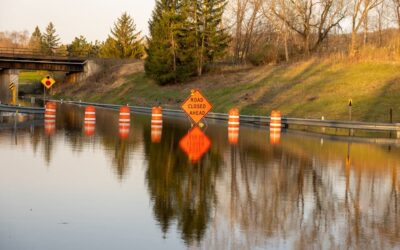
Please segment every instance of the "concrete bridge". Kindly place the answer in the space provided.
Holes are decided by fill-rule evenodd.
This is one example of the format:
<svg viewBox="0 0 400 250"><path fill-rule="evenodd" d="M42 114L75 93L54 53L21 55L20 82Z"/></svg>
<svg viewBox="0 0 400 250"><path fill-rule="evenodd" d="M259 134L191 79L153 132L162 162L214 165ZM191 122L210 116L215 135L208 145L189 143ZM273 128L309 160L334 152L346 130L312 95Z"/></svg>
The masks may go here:
<svg viewBox="0 0 400 250"><path fill-rule="evenodd" d="M10 96L10 92L8 88L9 83L12 82L16 85L18 91L19 73L22 70L33 70L56 71L66 72L67 75L66 82L77 82L83 80L89 70L87 57L70 57L57 51L56 51L51 55L47 55L40 51L27 49L15 48L0 48L0 100L3 104L9 102Z"/></svg>

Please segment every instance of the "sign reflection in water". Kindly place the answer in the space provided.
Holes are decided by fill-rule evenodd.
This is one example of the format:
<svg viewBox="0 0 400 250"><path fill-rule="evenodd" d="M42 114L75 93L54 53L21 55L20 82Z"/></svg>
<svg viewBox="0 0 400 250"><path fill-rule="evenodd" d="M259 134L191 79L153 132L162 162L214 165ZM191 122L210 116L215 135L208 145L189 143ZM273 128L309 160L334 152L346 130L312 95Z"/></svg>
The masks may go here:
<svg viewBox="0 0 400 250"><path fill-rule="evenodd" d="M189 159L193 164L198 162L202 157L210 148L211 144L210 140L198 126L195 126L181 139L180 144L181 149L186 153Z"/></svg>
<svg viewBox="0 0 400 250"><path fill-rule="evenodd" d="M125 141L118 138L118 111L97 110L97 136L89 139L82 137L83 110L77 107L61 105L58 115L60 132L47 141L38 127L31 136L28 129L18 131L18 145L13 145L9 136L12 131L0 131L0 154L3 160L12 152L22 156L30 155L32 162L39 162L35 167L22 165L15 166L0 164L0 199L2 206L0 220L0 248L8 249L12 246L32 246L32 228L40 228L40 236L52 234L52 240L35 241L38 249L62 249L60 242L70 241L68 247L78 249L92 249L96 246L118 245L118 249L202 248L207 249L267 249L271 248L288 249L400 249L400 147L360 142L332 141L325 137L322 145L320 136L308 136L290 132L282 134L281 144L272 147L267 139L269 131L241 127L241 142L235 147L231 147L227 141L226 127L209 125L206 135L214 141L207 155L194 166L189 162L184 152L180 150L179 140L187 133L187 122L165 119L163 139L157 145L150 142L151 129L148 125L150 117L135 115L130 136ZM58 156L62 155L87 163L76 169ZM69 215L69 225L58 225L65 214ZM48 200L62 202L62 207L58 204L51 206ZM114 241L104 235L118 235L118 239ZM92 235L83 242L81 236L86 234ZM40 217L38 211L51 211ZM30 202L28 207L24 202L28 197ZM48 162L47 166L40 165L41 161ZM24 195L29 189L29 197ZM143 240L143 230L147 238Z"/></svg>

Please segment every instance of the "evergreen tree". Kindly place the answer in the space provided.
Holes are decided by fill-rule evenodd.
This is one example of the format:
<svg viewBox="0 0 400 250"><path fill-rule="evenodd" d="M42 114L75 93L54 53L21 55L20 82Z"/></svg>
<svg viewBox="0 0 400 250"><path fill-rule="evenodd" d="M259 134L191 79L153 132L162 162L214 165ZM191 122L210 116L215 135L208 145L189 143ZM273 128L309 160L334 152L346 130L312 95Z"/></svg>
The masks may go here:
<svg viewBox="0 0 400 250"><path fill-rule="evenodd" d="M150 38L148 40L147 56L145 64L145 69L147 74L162 84L179 81L178 66L178 49L177 34L179 31L179 14L178 16L179 9L178 0L158 0L152 14L152 18L149 23Z"/></svg>
<svg viewBox="0 0 400 250"><path fill-rule="evenodd" d="M148 40L147 55L145 66L146 73L161 84L165 84L171 82L180 82L195 74L201 75L205 67L223 54L229 42L229 37L226 31L222 27L222 15L228 0L158 0L149 23L150 37Z"/></svg>
<svg viewBox="0 0 400 250"><path fill-rule="evenodd" d="M140 31L136 33L136 26L132 18L125 12L121 16L114 25L114 26L111 30L111 34L108 38L105 44L107 46L105 49L105 56L111 57L122 58L139 58L143 57L144 49L142 43L142 39L140 39Z"/></svg>
<svg viewBox="0 0 400 250"><path fill-rule="evenodd" d="M43 34L42 43L42 48L45 53L49 55L51 55L55 53L55 48L56 50L59 44L59 38L57 34L56 36L56 31L54 26L52 22L50 22L47 27L46 30L47 31Z"/></svg>
<svg viewBox="0 0 400 250"><path fill-rule="evenodd" d="M198 57L197 60L197 75L202 75L204 67L213 62L218 57L222 55L229 44L230 38L226 30L222 28L222 16L228 0L197 0L197 11L196 15L197 23L197 50Z"/></svg>
<svg viewBox="0 0 400 250"><path fill-rule="evenodd" d="M116 57L114 56L115 48L115 40L110 37L108 37L105 42L103 42L100 46L99 56L103 58L105 58Z"/></svg>
<svg viewBox="0 0 400 250"><path fill-rule="evenodd" d="M29 43L29 48L33 49L34 50L40 50L42 47L42 35L40 30L38 26L36 26L34 31L31 36Z"/></svg>
<svg viewBox="0 0 400 250"><path fill-rule="evenodd" d="M81 35L81 36L75 38L70 45L67 46L68 55L71 56L86 56L90 55L93 48L93 46L91 43L87 42L85 37Z"/></svg>

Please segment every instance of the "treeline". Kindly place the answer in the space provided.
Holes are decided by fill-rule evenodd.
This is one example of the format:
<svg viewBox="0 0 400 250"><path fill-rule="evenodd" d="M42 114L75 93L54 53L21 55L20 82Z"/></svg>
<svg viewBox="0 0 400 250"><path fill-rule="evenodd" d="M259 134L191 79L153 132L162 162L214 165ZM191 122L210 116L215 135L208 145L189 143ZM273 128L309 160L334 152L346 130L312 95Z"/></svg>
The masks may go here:
<svg viewBox="0 0 400 250"><path fill-rule="evenodd" d="M373 47L367 53L373 51L377 48L386 48L384 53L400 55L400 0L225 0L157 0L155 9L149 24L150 35L147 41L147 55L145 67L147 74L162 84L172 82L180 82L191 76L199 76L211 66L216 59L235 64L251 63L255 65L295 60L316 54L320 56L337 53L341 55L352 57L359 56L363 48Z"/></svg>
<svg viewBox="0 0 400 250"><path fill-rule="evenodd" d="M140 36L140 32L136 32L136 26L132 18L127 13L123 13L114 24L106 41L102 42L96 40L95 42L88 42L84 36L75 37L73 41L69 44L61 44L59 36L56 31L54 24L50 22L43 33L37 25L31 36L27 31L21 32L0 32L0 47L15 48L27 48L44 54L51 55L79 56L90 57L115 58L134 58L138 59L143 57L145 52L144 47L143 40Z"/></svg>
<svg viewBox="0 0 400 250"><path fill-rule="evenodd" d="M146 74L162 84L181 82L192 76L200 76L214 65L216 61L220 61L235 64L251 63L255 65L295 60L316 54L321 55L336 53L351 57L359 56L363 48L384 48L387 54L400 54L400 0L157 0L149 24L149 35L145 40L137 29L132 17L125 13L116 20L106 41L88 42L83 35L75 38L70 44L61 45L54 26L51 22L42 34L37 26L29 39L27 33L0 33L0 45L20 43L24 46L37 49L49 54L61 51L70 56L82 56L124 58L144 58Z"/></svg>
<svg viewBox="0 0 400 250"><path fill-rule="evenodd" d="M227 25L231 27L232 40L231 49L232 60L237 63L250 61L255 64L259 64L284 60L289 61L293 58L307 56L311 54L324 52L328 53L337 52L344 53L349 56L355 56L365 46L372 45L379 47L387 45L391 33L398 37L397 33L388 31L388 29L400 29L400 0L231 0L227 10L226 16L228 21ZM396 51L400 44L396 44Z"/></svg>

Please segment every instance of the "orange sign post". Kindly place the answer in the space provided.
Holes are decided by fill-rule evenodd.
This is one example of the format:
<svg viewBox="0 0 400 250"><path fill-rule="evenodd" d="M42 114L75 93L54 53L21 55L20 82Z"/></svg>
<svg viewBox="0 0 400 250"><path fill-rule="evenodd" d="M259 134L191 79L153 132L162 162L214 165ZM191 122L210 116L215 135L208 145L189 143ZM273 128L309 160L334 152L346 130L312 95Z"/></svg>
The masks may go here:
<svg viewBox="0 0 400 250"><path fill-rule="evenodd" d="M188 155L189 159L192 163L194 163L198 162L201 158L209 149L211 145L211 141L210 140L203 132L198 126L194 126L181 140L179 144L182 150Z"/></svg>
<svg viewBox="0 0 400 250"><path fill-rule="evenodd" d="M191 91L191 95L187 98L181 106L181 107L191 119L195 124L198 124L206 115L212 108L212 106L208 100L204 97L200 91L196 89Z"/></svg>

